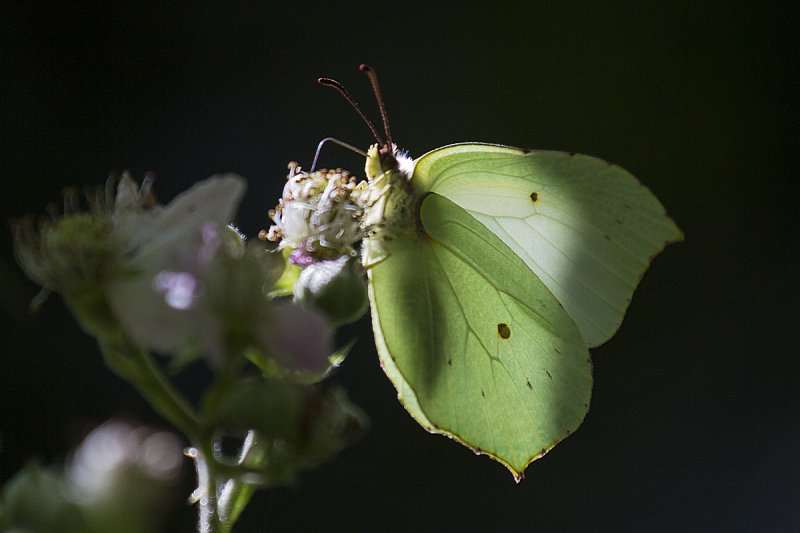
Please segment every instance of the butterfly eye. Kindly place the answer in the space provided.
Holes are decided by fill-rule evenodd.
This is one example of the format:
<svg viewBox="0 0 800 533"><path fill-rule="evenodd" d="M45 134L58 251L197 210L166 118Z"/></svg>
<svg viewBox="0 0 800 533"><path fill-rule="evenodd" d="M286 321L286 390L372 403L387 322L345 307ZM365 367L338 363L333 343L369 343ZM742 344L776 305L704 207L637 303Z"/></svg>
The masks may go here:
<svg viewBox="0 0 800 533"><path fill-rule="evenodd" d="M506 339L508 339L511 335L511 331L508 325L504 323L499 323L497 327L498 328L498 332L501 338Z"/></svg>

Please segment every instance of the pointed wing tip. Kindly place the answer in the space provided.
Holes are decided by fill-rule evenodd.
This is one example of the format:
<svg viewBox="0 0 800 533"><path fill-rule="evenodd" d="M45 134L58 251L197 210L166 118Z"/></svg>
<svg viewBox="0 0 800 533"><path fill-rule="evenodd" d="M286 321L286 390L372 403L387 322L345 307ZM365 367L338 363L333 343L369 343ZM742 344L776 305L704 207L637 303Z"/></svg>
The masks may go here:
<svg viewBox="0 0 800 533"><path fill-rule="evenodd" d="M676 232L675 237L671 240L666 243L668 244L675 243L684 241L685 239L685 235L681 229L676 225L675 226Z"/></svg>
<svg viewBox="0 0 800 533"><path fill-rule="evenodd" d="M550 448L544 449L544 448L538 453L532 457L520 468L513 466L509 463L494 455L486 452L479 451L475 451L476 454L484 454L488 456L492 459L500 463L508 469L512 475L516 484L521 483L525 478L525 472L530 465L535 461L545 456L548 452L554 448L557 443L554 443ZM569 431L567 435L572 434Z"/></svg>
<svg viewBox="0 0 800 533"><path fill-rule="evenodd" d="M548 453L559 443L563 440L563 438L550 446L549 448L543 448L537 453L524 462L517 466L495 454L479 448L474 448L455 435L442 430L429 427L424 427L429 433L442 435L458 442L465 446L476 455L484 455L506 467L512 475L516 484L521 483L525 478L525 472L530 465L535 461L543 457ZM565 438L575 432L574 430L568 430L564 437Z"/></svg>
<svg viewBox="0 0 800 533"><path fill-rule="evenodd" d="M453 435L428 429L429 432L444 435L463 444L468 448L476 455L484 455L506 467L513 476L515 483L519 484L525 477L525 470L530 463L546 454L547 450L542 450L542 452L529 460L525 465L518 469L496 455L479 448L474 448L468 445Z"/></svg>

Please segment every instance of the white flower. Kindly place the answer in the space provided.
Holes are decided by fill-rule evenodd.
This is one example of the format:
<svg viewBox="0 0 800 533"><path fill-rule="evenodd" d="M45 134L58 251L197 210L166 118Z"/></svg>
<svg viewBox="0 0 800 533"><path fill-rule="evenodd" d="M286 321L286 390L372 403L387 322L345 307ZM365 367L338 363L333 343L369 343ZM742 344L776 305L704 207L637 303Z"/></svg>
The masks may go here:
<svg viewBox="0 0 800 533"><path fill-rule="evenodd" d="M125 274L109 277L104 284L108 302L127 334L140 346L163 353L173 353L202 336L215 336L220 330L219 321L203 303L203 278L210 274L214 258L222 245L222 233L227 232L226 225L232 219L245 188L244 180L235 175L213 177L196 184L167 205L143 209L132 200L136 184L124 180L118 188L117 207L112 216L115 236L125 249Z"/></svg>
<svg viewBox="0 0 800 533"><path fill-rule="evenodd" d="M367 189L366 182L357 183L345 170L318 171L310 174L302 171L296 163L291 163L287 181L277 207L269 212L274 224L265 238L274 241L280 241L280 246L299 250L299 254L293 254L293 261L300 263L339 256L349 253L354 245L364 236L362 221L366 205L363 199Z"/></svg>
<svg viewBox="0 0 800 533"><path fill-rule="evenodd" d="M78 500L83 504L105 501L128 493L132 489L131 484L148 482L156 486L176 483L182 466L182 446L176 435L162 431L155 431L144 426L136 427L121 421L110 421L93 430L75 451L66 468L67 477Z"/></svg>
<svg viewBox="0 0 800 533"><path fill-rule="evenodd" d="M291 304L270 302L266 295L282 272L284 263L281 254L267 252L258 242L245 247L243 236L225 224L232 218L244 190L244 183L239 177L221 176L199 183L164 207L143 211L136 208L115 211L115 228L125 228L129 259L127 265L133 275L112 277L106 285L109 304L130 337L141 346L161 353L174 354L191 345L200 349L213 366L219 366L226 356L246 345L253 345L289 369L321 373L330 366L329 356L333 350L332 330L320 316Z"/></svg>

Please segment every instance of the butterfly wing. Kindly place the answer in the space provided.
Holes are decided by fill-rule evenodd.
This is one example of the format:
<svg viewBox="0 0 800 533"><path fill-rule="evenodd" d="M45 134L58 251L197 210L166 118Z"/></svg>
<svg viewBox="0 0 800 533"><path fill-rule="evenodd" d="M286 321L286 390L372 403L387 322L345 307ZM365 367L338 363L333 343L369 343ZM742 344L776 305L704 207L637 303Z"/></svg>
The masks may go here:
<svg viewBox="0 0 800 533"><path fill-rule="evenodd" d="M591 391L591 365L587 349L576 326L560 304L517 255L495 235L464 210L442 196L430 194L422 202L418 212L425 233L406 232L384 242L389 257L369 268L369 291L376 342L384 369L397 388L399 397L411 414L430 431L445 434L504 463L518 479L527 466L578 427L588 408Z"/></svg>
<svg viewBox="0 0 800 533"><path fill-rule="evenodd" d="M682 239L682 234L658 200L627 171L594 157L547 151L527 151L503 146L479 144L458 144L435 150L417 159L413 178L416 188L441 194L462 207L494 233L519 256L555 296L575 322L588 346L596 346L608 340L618 328L635 289L653 257L669 243Z"/></svg>

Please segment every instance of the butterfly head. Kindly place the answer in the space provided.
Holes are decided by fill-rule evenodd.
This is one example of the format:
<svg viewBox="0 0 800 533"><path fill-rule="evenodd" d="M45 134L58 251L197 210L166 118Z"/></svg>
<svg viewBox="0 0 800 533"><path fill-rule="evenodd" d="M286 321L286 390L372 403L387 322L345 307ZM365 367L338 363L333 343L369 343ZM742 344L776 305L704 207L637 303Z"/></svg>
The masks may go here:
<svg viewBox="0 0 800 533"><path fill-rule="evenodd" d="M393 143L384 143L380 144L373 144L368 151L365 166L365 174L370 182L374 181L384 174L391 171L401 173L408 181L413 173L413 167L414 163L413 159L408 156L406 151L398 149L397 145Z"/></svg>
<svg viewBox="0 0 800 533"><path fill-rule="evenodd" d="M416 198L411 182L415 162L393 142L385 106L378 84L377 77L374 71L366 65L361 65L359 69L368 76L380 110L384 131L382 136L341 84L330 78L319 78L319 83L335 89L347 100L369 128L377 142L371 146L366 155L365 172L367 179L367 189L360 198L364 208L361 225L364 235L362 246L363 266L368 267L389 256L383 242L393 239L395 234L414 230L416 226L411 215Z"/></svg>
<svg viewBox="0 0 800 533"><path fill-rule="evenodd" d="M358 68L368 76L381 114L384 135L381 136L375 126L363 112L341 83L330 78L319 78L318 83L335 89L347 100L369 128L377 142L370 147L367 157L365 172L369 182L379 181L380 177L389 172L398 170L409 179L413 168L413 162L404 151L399 150L393 142L385 105L378 83L377 76L372 68L363 64Z"/></svg>

